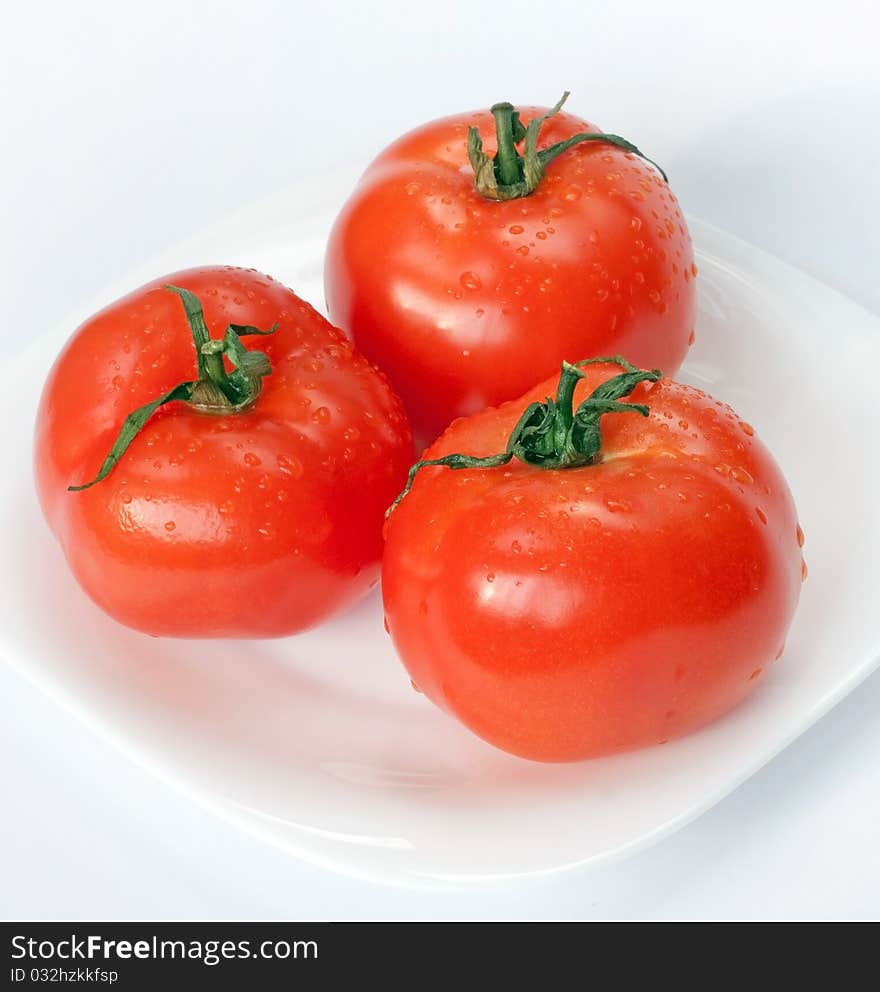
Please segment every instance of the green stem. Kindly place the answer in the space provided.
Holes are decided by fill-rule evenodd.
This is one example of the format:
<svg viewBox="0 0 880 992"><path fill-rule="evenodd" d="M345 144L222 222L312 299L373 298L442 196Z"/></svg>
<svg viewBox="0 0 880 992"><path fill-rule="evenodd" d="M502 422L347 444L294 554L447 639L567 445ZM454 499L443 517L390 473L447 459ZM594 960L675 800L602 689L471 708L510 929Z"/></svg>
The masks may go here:
<svg viewBox="0 0 880 992"><path fill-rule="evenodd" d="M190 291L166 284L165 288L178 295L183 306L196 351L198 380L206 378L207 374L206 359L201 349L210 341L210 333L205 322L202 305L197 297Z"/></svg>
<svg viewBox="0 0 880 992"><path fill-rule="evenodd" d="M420 461L411 466L404 489L398 495L386 512L386 518L390 515L403 498L408 494L420 469L427 466L441 466L448 467L454 470L469 468L491 468L506 464L513 458L513 452L506 452L491 456L480 457L457 454L453 454L439 458Z"/></svg>
<svg viewBox="0 0 880 992"><path fill-rule="evenodd" d="M523 126L517 110L509 103L497 103L491 109L495 124L497 151L493 158L483 152L482 139L476 127L469 128L467 146L468 156L474 172L475 187L480 194L489 199L506 200L528 196L535 190L543 177L546 166L557 157L576 145L585 142L602 142L636 155L656 168L664 180L668 181L665 171L635 145L619 135L604 133L582 132L541 150L536 147L540 131L545 121L559 112L570 94L566 91L556 105L543 115L530 121L527 127ZM524 141L522 154L515 146Z"/></svg>
<svg viewBox="0 0 880 992"><path fill-rule="evenodd" d="M226 371L222 353L211 354L205 355L205 364L206 374L213 384L218 387L229 400L234 402L234 396L231 392L229 385L229 377Z"/></svg>
<svg viewBox="0 0 880 992"><path fill-rule="evenodd" d="M190 399L195 382L186 382L178 385L171 391L128 414L113 446L101 466L96 476L89 482L81 485L68 487L68 491L78 492L88 488L104 479L114 468L134 438L157 409L164 404L177 400L186 401Z"/></svg>
<svg viewBox="0 0 880 992"><path fill-rule="evenodd" d="M248 325L229 325L222 340L211 340L200 301L188 290L169 285L165 288L178 295L182 303L195 347L198 376L196 380L181 383L163 395L129 413L96 476L85 484L67 487L69 491L82 491L103 480L118 463L136 436L156 411L165 404L177 401L185 402L200 412L224 415L240 412L251 405L260 393L263 377L272 373L269 359L263 352L245 349L240 340L245 335L264 335L274 333L277 325L265 331ZM227 371L224 359L228 359L233 371Z"/></svg>
<svg viewBox="0 0 880 992"><path fill-rule="evenodd" d="M563 362L557 390L556 407L559 414L559 423L568 432L574 420L573 403L574 393L578 382L585 376L576 365Z"/></svg>
<svg viewBox="0 0 880 992"><path fill-rule="evenodd" d="M509 463L514 457L527 464L542 469L565 469L595 464L601 457L601 417L608 413L634 413L647 417L650 411L647 405L619 402L622 398L629 395L640 382L656 382L662 377L660 370L639 370L620 355L588 359L574 364L563 362L555 400L546 399L544 403L532 403L524 411L509 437L505 452L479 457L457 453L417 462L411 467L405 487L388 510L386 516L390 515L400 502L410 491L419 471L426 466L443 466L455 470L471 468L492 468ZM574 410L574 395L577 383L585 376L580 367L591 364L614 364L623 369L622 373L604 381Z"/></svg>
<svg viewBox="0 0 880 992"><path fill-rule="evenodd" d="M620 148L626 152L636 155L653 166L659 173L664 181L668 183L668 177L664 169L656 162L643 153L638 147L626 139L618 135L606 133L581 132L568 139L556 143L537 153L542 168L569 149L580 143L594 141L610 144Z"/></svg>
<svg viewBox="0 0 880 992"><path fill-rule="evenodd" d="M197 296L188 290L166 284L165 288L179 296L186 315L196 352L198 377L200 383L212 383L227 400L233 399L229 393L228 379L222 353L209 348L211 341L210 334L205 321L202 305ZM222 407L222 399L218 403Z"/></svg>
<svg viewBox="0 0 880 992"><path fill-rule="evenodd" d="M497 152L495 160L495 169L499 183L503 185L518 183L522 178L519 153L517 153L513 122L516 113L515 109L509 102L495 104L491 109L495 122L497 145Z"/></svg>

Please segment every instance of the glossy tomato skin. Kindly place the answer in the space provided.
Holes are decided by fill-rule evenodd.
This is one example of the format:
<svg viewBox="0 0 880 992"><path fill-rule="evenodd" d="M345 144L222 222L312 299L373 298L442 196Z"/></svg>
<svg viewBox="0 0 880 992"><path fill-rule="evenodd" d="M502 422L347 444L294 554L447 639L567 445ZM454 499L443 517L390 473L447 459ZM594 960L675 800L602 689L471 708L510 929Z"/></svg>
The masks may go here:
<svg viewBox="0 0 880 992"><path fill-rule="evenodd" d="M627 400L651 405L647 420L633 413L603 416L604 459L599 465L544 471L516 462L497 470L424 468L386 526L383 591L388 628L416 686L485 740L513 754L544 761L575 760L665 742L715 719L741 701L780 654L799 594L802 577L801 536L790 491L772 456L736 413L697 390L665 379L651 388L641 384ZM554 394L556 380L548 380L522 399L457 422L425 453L426 458L460 451L481 456L500 451L525 404ZM578 388L577 399L618 369L596 365Z"/></svg>
<svg viewBox="0 0 880 992"><path fill-rule="evenodd" d="M80 585L103 610L122 623L150 634L193 637L271 637L297 632L346 607L378 582L383 513L404 479L412 454L411 435L401 406L384 377L356 352L346 337L287 288L259 273L225 266L181 271L144 286L101 311L78 328L55 363L44 389L36 424L35 473L42 508ZM201 299L211 336L219 339L229 323L278 328L274 336L242 339L268 354L273 367L254 406L246 413L221 416L199 413L180 402L159 409L105 480L80 493L66 490L95 476L127 413L195 375L195 351L179 297L163 288L167 282L190 290Z"/></svg>
<svg viewBox="0 0 880 992"><path fill-rule="evenodd" d="M576 145L549 164L538 189L527 197L497 203L477 193L466 153L467 127L478 126L488 153L495 154L492 114L479 112L434 121L400 138L371 164L341 212L330 237L325 264L325 293L332 320L352 335L359 349L386 371L403 400L417 435L432 439L453 419L518 396L539 380L555 373L564 357L622 353L639 366L675 373L687 350L694 326L696 270L689 233L675 196L653 167L631 154L604 143ZM596 126L562 112L545 123L540 148ZM524 121L544 111L539 107L522 110Z"/></svg>

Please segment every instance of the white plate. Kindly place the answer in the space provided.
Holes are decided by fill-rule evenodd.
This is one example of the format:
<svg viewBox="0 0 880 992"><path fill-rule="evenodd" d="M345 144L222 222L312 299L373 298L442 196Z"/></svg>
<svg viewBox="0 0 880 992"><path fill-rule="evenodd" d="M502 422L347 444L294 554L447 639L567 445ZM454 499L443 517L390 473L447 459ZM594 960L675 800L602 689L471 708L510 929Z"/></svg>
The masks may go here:
<svg viewBox="0 0 880 992"><path fill-rule="evenodd" d="M29 425L44 374L65 337L85 315L153 276L185 266L219 261L252 265L272 274L320 304L323 237L353 178L346 172L323 178L249 207L134 273L5 368L0 406L5 481L0 493L0 651L9 663L140 763L227 818L310 862L366 877L420 884L463 883L566 870L635 850L685 824L739 785L850 691L880 663L877 563L880 558L875 380L880 364L880 320L794 269L714 228L691 221L701 273L697 341L682 377L732 403L759 431L781 461L799 505L810 571L786 653L745 706L698 734L651 750L574 765L544 766L509 757L486 746L414 692L383 631L380 600L372 598L347 616L304 636L275 642L192 642L147 638L108 621L77 588L37 509L31 478Z"/></svg>

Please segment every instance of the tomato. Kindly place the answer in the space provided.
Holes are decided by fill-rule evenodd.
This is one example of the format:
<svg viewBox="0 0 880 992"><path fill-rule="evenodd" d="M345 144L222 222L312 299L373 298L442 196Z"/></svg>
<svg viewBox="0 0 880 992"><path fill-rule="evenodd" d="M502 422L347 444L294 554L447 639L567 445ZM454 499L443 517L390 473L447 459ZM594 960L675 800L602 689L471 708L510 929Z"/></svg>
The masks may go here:
<svg viewBox="0 0 880 992"><path fill-rule="evenodd" d="M513 142L525 132L510 104L499 104L492 111L461 114L428 123L395 141L370 165L338 217L330 236L325 263L326 297L332 321L351 334L359 349L385 370L403 400L417 435L431 440L453 419L515 397L554 372L565 357L623 352L634 362L674 373L687 351L695 319L695 266L689 231L674 194L657 170L636 154L635 146L613 135L599 140L596 126L567 113L528 108L521 113L538 125L542 150L531 153L539 178L531 193L525 180L505 186L495 179L500 167L480 147L479 136L493 153L502 134L511 169L523 171L530 154L526 146L520 155ZM575 143L543 165L539 156L574 137Z"/></svg>
<svg viewBox="0 0 880 992"><path fill-rule="evenodd" d="M80 585L102 609L123 624L156 635L196 637L265 637L289 634L309 627L353 602L378 582L383 513L401 484L413 454L411 436L402 408L383 375L354 350L348 339L289 289L252 270L212 266L180 272L141 287L90 318L76 330L53 367L44 388L36 425L35 470L41 506ZM137 407L142 424L126 449L127 416ZM259 349L242 344L276 323L275 332L258 338ZM211 335L197 362L193 340ZM100 468L105 477L79 492L67 490L93 481ZM169 401L152 412L147 404L163 398Z"/></svg>
<svg viewBox="0 0 880 992"><path fill-rule="evenodd" d="M558 385L552 378L517 400L454 423L414 468L412 489L398 503L388 519L382 581L387 627L416 687L481 737L512 754L545 761L575 760L668 741L715 719L745 698L782 649L805 573L795 506L781 471L750 425L702 391L647 372L620 371L600 358L598 364L563 371L556 401L544 401ZM580 411L572 417L572 388Z"/></svg>

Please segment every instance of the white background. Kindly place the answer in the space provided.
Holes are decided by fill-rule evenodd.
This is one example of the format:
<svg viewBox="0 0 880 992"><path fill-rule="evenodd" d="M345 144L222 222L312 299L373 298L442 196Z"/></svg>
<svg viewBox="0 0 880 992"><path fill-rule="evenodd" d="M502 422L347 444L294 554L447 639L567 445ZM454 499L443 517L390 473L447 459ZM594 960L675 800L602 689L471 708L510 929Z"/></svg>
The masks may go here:
<svg viewBox="0 0 880 992"><path fill-rule="evenodd" d="M664 165L686 209L784 257L880 313L875 227L880 221L877 25L871 2L772 4L531 2L357 3L167 3L52 3L0 0L2 299L0 346L6 356L152 254L254 198L341 163L364 163L394 136L425 119L496 102L550 103L567 87L572 110L632 139ZM353 881L299 863L221 823L120 757L0 664L2 807L0 818L0 916L7 918L255 919L468 918L844 918L880 916L880 673L720 806L672 838L622 863L558 878L459 892L408 891ZM829 383L829 399L845 395L845 383Z"/></svg>

